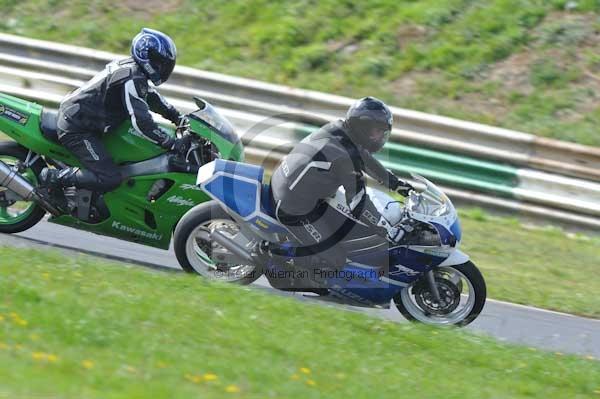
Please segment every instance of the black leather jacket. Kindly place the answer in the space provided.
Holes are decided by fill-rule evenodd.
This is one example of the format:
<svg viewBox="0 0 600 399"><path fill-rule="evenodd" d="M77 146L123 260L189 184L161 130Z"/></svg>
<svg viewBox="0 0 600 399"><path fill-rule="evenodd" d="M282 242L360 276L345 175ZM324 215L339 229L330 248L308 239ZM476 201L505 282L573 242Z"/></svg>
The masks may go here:
<svg viewBox="0 0 600 399"><path fill-rule="evenodd" d="M149 111L157 112L173 123L177 123L180 115L178 111L163 98L153 87L149 86L148 79L132 58L110 62L104 69L85 84L65 97L60 105L58 127L61 134L89 132L100 134L108 132L122 124L125 120L130 119L136 131L149 140L163 147L171 147L173 138L161 130L152 117Z"/></svg>
<svg viewBox="0 0 600 399"><path fill-rule="evenodd" d="M383 167L369 152L362 150L354 144L344 130L343 121L335 121L324 126L301 141L282 161L275 170L271 180L271 185L278 214L282 214L288 217L308 215L316 209L323 200L334 195L340 186L344 187L346 198L354 217L374 227L381 226L381 215L366 193L365 173L391 189L395 189L398 185L399 181L394 175Z"/></svg>

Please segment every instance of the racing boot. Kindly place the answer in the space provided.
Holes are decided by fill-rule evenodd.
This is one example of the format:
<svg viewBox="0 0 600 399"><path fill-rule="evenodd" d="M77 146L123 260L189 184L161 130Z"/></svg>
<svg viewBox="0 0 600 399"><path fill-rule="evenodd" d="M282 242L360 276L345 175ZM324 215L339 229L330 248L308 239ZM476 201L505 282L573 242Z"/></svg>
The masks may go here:
<svg viewBox="0 0 600 399"><path fill-rule="evenodd" d="M97 183L97 178L93 173L77 168L71 167L59 170L50 168L44 168L40 174L39 179L40 186L39 189L40 194L57 207L63 214L70 214L77 206L72 194L76 191L78 187Z"/></svg>
<svg viewBox="0 0 600 399"><path fill-rule="evenodd" d="M60 170L46 167L41 172L39 176L39 180L40 186L48 188L49 190L54 189L59 189L65 187L73 186L75 182L73 168L68 168Z"/></svg>
<svg viewBox="0 0 600 399"><path fill-rule="evenodd" d="M49 189L59 189L67 187L79 187L97 184L98 180L96 175L86 170L74 167L70 167L61 170L48 168L44 168L40 174L39 178L40 182L40 186L46 187Z"/></svg>
<svg viewBox="0 0 600 399"><path fill-rule="evenodd" d="M69 214L70 210L69 203L62 188L74 185L73 184L72 177L68 176L71 168L60 170L45 167L41 172L39 176L39 187L38 191L42 197L43 197L49 202L53 204L64 214Z"/></svg>

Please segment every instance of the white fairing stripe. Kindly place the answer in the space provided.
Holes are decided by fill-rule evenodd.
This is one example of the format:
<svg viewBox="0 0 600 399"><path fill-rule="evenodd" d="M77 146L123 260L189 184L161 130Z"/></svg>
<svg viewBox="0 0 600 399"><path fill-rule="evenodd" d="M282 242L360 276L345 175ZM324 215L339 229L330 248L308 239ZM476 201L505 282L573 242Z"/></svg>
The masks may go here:
<svg viewBox="0 0 600 399"><path fill-rule="evenodd" d="M468 255L457 249L456 248L450 255L447 259L442 262L439 266L447 266L460 265L466 263L470 259Z"/></svg>
<svg viewBox="0 0 600 399"><path fill-rule="evenodd" d="M410 284L404 282L392 279L389 278L385 276L381 276L380 279L380 281L393 285L399 286L402 287L406 287Z"/></svg>
<svg viewBox="0 0 600 399"><path fill-rule="evenodd" d="M155 144L159 144L158 143L145 135L139 127L136 120L135 111L132 105L131 101L130 96L132 96L140 101L145 102L144 100L140 98L136 88L133 80L128 80L124 85L126 105L129 114L131 119L132 124L134 128L141 136L145 138L149 141Z"/></svg>
<svg viewBox="0 0 600 399"><path fill-rule="evenodd" d="M308 164L289 187L290 190L293 190L295 187L308 171L309 169L314 168L329 170L331 166L331 162L317 161L313 161Z"/></svg>
<svg viewBox="0 0 600 399"><path fill-rule="evenodd" d="M209 180L214 174L214 172L216 165L216 161L212 161L212 162L205 164L199 168L197 175L197 179L196 183L199 187L202 183L203 184Z"/></svg>

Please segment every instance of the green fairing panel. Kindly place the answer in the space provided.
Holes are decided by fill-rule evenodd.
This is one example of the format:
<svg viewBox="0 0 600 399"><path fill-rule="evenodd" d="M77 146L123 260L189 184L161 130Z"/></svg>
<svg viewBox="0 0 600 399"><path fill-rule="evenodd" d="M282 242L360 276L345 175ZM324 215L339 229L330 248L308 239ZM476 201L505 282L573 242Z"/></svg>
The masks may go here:
<svg viewBox="0 0 600 399"><path fill-rule="evenodd" d="M38 104L0 93L0 130L24 146L39 154L48 156L73 166L78 166L79 162L71 153L59 145L46 139L40 131L40 118L43 108ZM134 129L130 121L126 121L118 128L103 137L103 141L117 164L143 161L158 156L166 151L149 141ZM204 121L191 117L190 126L193 133L203 137L214 143L223 158L237 160L243 160L243 147L236 135L224 135L214 129ZM173 135L174 133L173 125L164 127ZM16 115L21 115L23 118L12 118Z"/></svg>
<svg viewBox="0 0 600 399"><path fill-rule="evenodd" d="M130 121L127 121L118 128L103 136L102 140L109 152L113 157L114 161L118 164L144 161L155 157L165 152L165 150L147 139L134 129ZM166 129L173 133L170 129Z"/></svg>
<svg viewBox="0 0 600 399"><path fill-rule="evenodd" d="M0 131L4 133L25 147L39 154L49 156L67 163L75 163L76 159L66 150L59 145L52 142L43 137L40 130L40 116L43 108L38 104L0 93ZM15 111L24 116L24 122L17 122L6 114L11 111Z"/></svg>
<svg viewBox="0 0 600 399"><path fill-rule="evenodd" d="M226 159L243 160L243 146L232 124L216 110L212 105L197 97L194 98L198 109L189 114L191 130L214 143L218 148L222 158Z"/></svg>
<svg viewBox="0 0 600 399"><path fill-rule="evenodd" d="M64 216L49 219L53 222L100 234L155 247L165 249L169 248L172 233L176 224L185 213L195 205L209 200L208 196L195 186L195 174L169 173L167 174L141 176L132 178L123 183L118 189L105 195L105 200L111 215L109 219L97 224L89 224L69 216ZM155 182L160 179L172 180L173 184L170 189L155 201L148 201L147 193Z"/></svg>
<svg viewBox="0 0 600 399"><path fill-rule="evenodd" d="M97 224L86 223L70 216L51 218L52 222L92 232L168 250L172 234L178 221L192 207L210 199L195 185L196 175L181 173L165 173L128 178L116 191L105 194L104 198L111 215L109 219ZM0 93L0 130L34 152L76 167L79 163L67 150L45 138L40 131L40 118L43 106ZM140 162L159 156L166 152L140 135L132 126L130 122L126 122L116 130L104 136L103 141L117 164ZM190 127L193 133L210 140L216 147L222 158L243 161L243 146L232 127L228 128L225 124L219 125L226 128L224 132L220 132L210 123L216 120L208 118L204 119L205 113L194 112L190 116ZM172 182L170 188L155 201L150 201L147 197L149 190L160 178ZM170 132L174 134L172 126Z"/></svg>

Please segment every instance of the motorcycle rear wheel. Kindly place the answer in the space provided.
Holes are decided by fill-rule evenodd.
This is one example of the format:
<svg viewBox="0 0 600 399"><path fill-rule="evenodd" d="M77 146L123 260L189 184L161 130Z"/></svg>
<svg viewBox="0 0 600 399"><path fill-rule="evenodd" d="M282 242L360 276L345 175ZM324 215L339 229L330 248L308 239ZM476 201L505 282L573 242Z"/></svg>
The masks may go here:
<svg viewBox="0 0 600 399"><path fill-rule="evenodd" d="M239 226L214 200L195 207L186 213L177 225L174 235L174 248L177 259L184 271L201 275L207 279L244 285L252 283L262 275L262 269L256 265L234 265L221 263L212 255L215 249L224 250L218 244L210 240L210 233L214 228L233 237L239 232Z"/></svg>
<svg viewBox="0 0 600 399"><path fill-rule="evenodd" d="M429 290L425 289L420 281L404 289L394 297L394 303L402 315L409 320L433 325L466 326L477 318L485 305L487 292L484 278L474 263L470 261L460 265L446 266L436 269L435 273L441 276L436 278L440 290L440 284L446 284L446 292L456 292L460 295L458 299L464 307L453 306L447 315L433 308L427 308L427 303L430 299ZM444 280L444 275L449 275L450 279Z"/></svg>
<svg viewBox="0 0 600 399"><path fill-rule="evenodd" d="M21 232L29 229L38 223L44 216L46 211L34 202L14 200L15 199L6 200L6 196L2 192L8 190L0 186L0 233L12 234ZM14 142L0 142L0 159L10 167L25 161L28 153L27 149ZM36 186L38 181L38 177L45 165L43 161L38 160L30 167L20 174L33 185Z"/></svg>

